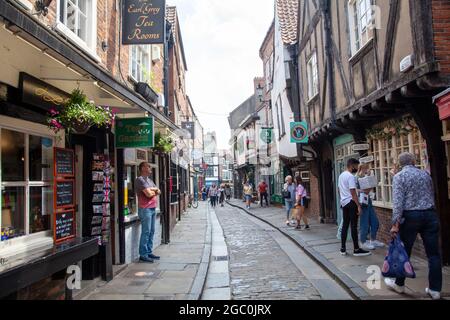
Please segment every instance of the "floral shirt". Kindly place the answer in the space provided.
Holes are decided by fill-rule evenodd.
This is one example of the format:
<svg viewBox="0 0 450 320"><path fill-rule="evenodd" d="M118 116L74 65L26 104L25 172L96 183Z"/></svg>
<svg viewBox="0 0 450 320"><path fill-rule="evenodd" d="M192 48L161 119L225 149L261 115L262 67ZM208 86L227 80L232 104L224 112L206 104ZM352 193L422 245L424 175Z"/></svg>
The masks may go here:
<svg viewBox="0 0 450 320"><path fill-rule="evenodd" d="M428 173L413 166L405 166L402 171L395 175L393 182L393 211L392 224L399 222L402 224L404 222L403 215L403 211L418 210L427 210L435 207L435 203L433 185L431 176Z"/></svg>

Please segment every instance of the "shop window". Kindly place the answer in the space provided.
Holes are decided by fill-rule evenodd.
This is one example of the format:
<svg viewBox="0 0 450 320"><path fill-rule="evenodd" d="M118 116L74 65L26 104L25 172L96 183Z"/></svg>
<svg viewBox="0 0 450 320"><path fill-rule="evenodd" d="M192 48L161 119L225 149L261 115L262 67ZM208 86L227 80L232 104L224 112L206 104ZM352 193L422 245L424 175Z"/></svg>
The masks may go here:
<svg viewBox="0 0 450 320"><path fill-rule="evenodd" d="M379 206L388 207L392 207L393 177L392 171L397 164L399 155L404 152L409 152L415 154L417 161L417 166L425 170L429 171L429 165L426 142L418 130L417 129L406 134L388 136L383 138L375 139L376 138L371 139L371 153L374 157L374 160L372 168L377 177L379 184L376 190L376 200L375 204Z"/></svg>
<svg viewBox="0 0 450 320"><path fill-rule="evenodd" d="M2 241L26 235L50 230L53 211L53 184L52 180L53 164L53 149L54 143L53 139L19 132L2 128L0 132L1 138L1 218L0 222Z"/></svg>
<svg viewBox="0 0 450 320"><path fill-rule="evenodd" d="M178 174L177 165L172 162L171 161L170 168L170 173L172 181L172 182L171 203L173 204L178 202Z"/></svg>

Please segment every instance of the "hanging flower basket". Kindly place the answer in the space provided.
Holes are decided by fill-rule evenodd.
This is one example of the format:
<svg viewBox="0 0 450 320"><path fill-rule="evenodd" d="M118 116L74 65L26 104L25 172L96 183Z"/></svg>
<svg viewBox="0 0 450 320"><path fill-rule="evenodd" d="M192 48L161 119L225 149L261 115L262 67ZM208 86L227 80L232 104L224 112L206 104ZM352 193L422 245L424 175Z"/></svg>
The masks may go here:
<svg viewBox="0 0 450 320"><path fill-rule="evenodd" d="M167 154L171 152L174 148L175 147L172 138L168 136L162 135L158 132L156 132L155 135L155 146L153 149L156 154Z"/></svg>
<svg viewBox="0 0 450 320"><path fill-rule="evenodd" d="M92 126L103 127L107 128L113 125L115 115L108 107L96 106L93 102L88 100L85 94L79 89L75 89L72 93L70 97L62 107L58 109L52 109L48 116L47 122L50 129L57 133L61 130L66 130L67 133L83 134L87 133Z"/></svg>

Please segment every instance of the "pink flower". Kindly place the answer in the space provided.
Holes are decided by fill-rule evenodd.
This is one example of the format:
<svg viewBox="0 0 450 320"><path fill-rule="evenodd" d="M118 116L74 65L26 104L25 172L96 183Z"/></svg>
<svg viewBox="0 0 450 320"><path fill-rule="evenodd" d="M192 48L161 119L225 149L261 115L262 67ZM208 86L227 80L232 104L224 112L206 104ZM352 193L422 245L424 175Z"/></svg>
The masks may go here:
<svg viewBox="0 0 450 320"><path fill-rule="evenodd" d="M54 116L59 114L59 112L55 109L51 109L50 112L51 116Z"/></svg>
<svg viewBox="0 0 450 320"><path fill-rule="evenodd" d="M57 121L56 119L52 119L50 122L50 126L51 125L56 128L59 129L63 128L62 124Z"/></svg>

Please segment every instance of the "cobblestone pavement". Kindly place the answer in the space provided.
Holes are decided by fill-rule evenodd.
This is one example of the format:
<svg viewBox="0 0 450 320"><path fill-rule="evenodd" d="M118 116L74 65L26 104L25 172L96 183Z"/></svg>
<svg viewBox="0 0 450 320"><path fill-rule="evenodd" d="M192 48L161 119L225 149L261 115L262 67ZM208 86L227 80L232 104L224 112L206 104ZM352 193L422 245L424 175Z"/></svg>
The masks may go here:
<svg viewBox="0 0 450 320"><path fill-rule="evenodd" d="M253 223L238 210L229 206L222 208L217 208L216 213L223 230L230 254L230 272L232 300L317 300L321 298L318 292L306 277L296 267L287 255L271 236L269 231Z"/></svg>

